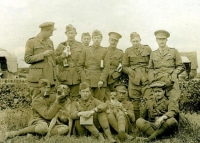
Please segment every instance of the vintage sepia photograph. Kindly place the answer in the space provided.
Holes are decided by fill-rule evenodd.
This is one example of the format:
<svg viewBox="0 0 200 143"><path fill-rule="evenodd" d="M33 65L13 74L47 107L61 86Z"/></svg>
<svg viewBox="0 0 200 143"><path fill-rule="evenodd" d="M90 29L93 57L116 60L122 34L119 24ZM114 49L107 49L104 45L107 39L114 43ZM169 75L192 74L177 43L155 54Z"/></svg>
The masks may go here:
<svg viewBox="0 0 200 143"><path fill-rule="evenodd" d="M200 34L200 0L194 0L94 0L0 0L0 20L1 26L0 39L0 143L103 143L144 143L148 142L161 143L200 143Z"/></svg>

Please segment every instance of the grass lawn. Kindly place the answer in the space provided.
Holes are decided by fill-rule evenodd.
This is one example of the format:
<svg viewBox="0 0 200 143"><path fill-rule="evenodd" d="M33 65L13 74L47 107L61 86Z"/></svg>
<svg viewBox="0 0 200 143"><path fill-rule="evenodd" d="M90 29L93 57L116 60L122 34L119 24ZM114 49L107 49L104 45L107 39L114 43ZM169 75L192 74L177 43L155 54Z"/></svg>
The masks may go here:
<svg viewBox="0 0 200 143"><path fill-rule="evenodd" d="M179 132L174 135L173 137L166 139L161 139L153 142L158 143L196 143L200 142L200 122L199 124L200 119L200 115L192 115L186 114L188 115L184 116L185 118L181 117L180 120ZM31 118L32 112L30 108L23 109L17 108L19 109L6 109L2 111L0 111L0 140L2 140L4 135L6 131L17 130L26 127L30 118ZM40 136L35 136L37 135L27 137L26 135L22 136L19 136L12 139L9 139L3 142L10 143L93 143L98 141L88 137L77 137L57 136L53 136L48 139L49 140L44 140L44 138Z"/></svg>

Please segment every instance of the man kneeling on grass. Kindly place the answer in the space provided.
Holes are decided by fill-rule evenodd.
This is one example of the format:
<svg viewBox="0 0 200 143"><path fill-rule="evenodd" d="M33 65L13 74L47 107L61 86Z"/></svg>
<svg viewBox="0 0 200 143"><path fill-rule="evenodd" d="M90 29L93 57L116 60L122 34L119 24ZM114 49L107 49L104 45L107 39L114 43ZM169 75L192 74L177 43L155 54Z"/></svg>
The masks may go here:
<svg viewBox="0 0 200 143"><path fill-rule="evenodd" d="M165 89L166 85L165 83L160 81L157 81L153 83L149 86L152 88L153 93L153 97L151 98L147 101L142 114L142 118L140 118L136 121L136 125L141 132L148 136L148 138L137 138L135 139L146 141L150 141L154 140L158 137L164 135L168 135L173 134L176 130L178 126L178 123L177 118L179 114L179 110L178 103L174 101L171 101L166 98L166 93Z"/></svg>
<svg viewBox="0 0 200 143"><path fill-rule="evenodd" d="M50 121L65 104L65 95L50 94L50 85L48 80L46 79L40 79L39 82L40 88L37 97L33 99L33 100L31 104L33 111L33 117L29 123L29 126L25 128L21 129L17 131L6 132L4 139L11 138L20 135L30 133L34 133L42 135L45 135L48 131L48 125ZM68 126L63 124L59 124L61 125L55 125L52 129L51 131L51 135L59 134L60 135L66 134L69 130Z"/></svg>
<svg viewBox="0 0 200 143"><path fill-rule="evenodd" d="M104 111L107 109L107 104L100 101L91 96L91 92L90 85L85 82L84 82L80 84L79 91L81 97L77 102L73 102L71 106L71 119L74 119L75 121L75 127L78 135L88 135L87 132L91 133L92 136L100 141L104 141L104 137L99 133L100 126L102 128L109 142L116 142L113 138L110 131L108 120Z"/></svg>

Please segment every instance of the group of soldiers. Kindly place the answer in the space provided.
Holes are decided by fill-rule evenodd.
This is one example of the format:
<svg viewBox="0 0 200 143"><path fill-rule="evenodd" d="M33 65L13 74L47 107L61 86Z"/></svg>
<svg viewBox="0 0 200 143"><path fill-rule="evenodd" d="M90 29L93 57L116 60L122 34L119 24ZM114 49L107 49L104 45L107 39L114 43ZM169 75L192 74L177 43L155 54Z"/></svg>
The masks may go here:
<svg viewBox="0 0 200 143"><path fill-rule="evenodd" d="M70 100L70 105L69 118L73 120L75 130L77 135L91 135L101 141L105 140L100 132L104 133L109 142L116 142L112 135L113 131L116 132L120 141L124 141L128 139L133 140L140 130L148 138L140 138L146 141L151 141L164 134L170 134L177 129L178 123L179 108L178 103L180 92L178 82L178 75L184 70L181 58L177 49L168 47L166 43L168 38L170 37L170 33L164 30L159 30L154 33L159 47L155 52L147 45L142 45L140 35L134 31L130 35L130 41L132 46L123 51L117 48L117 44L122 37L119 33L113 32L108 33L110 46L102 48L101 43L103 37L101 32L97 30L93 31L92 36L88 33L83 33L81 37L82 43L75 40L77 33L76 28L70 24L66 26L66 32L67 40L60 43L54 51L53 41L50 38L55 30L53 22L45 22L39 26L42 30L37 36L29 39L26 44L25 54L24 58L26 63L30 64L29 73L27 79L32 97L32 105L35 115L33 119L27 128L17 131L6 132L6 138L13 137L20 134L31 133L46 134L48 131L49 122L63 106L66 106L66 101ZM51 134L68 134L69 136L73 133L69 125L63 124L58 124L51 130ZM93 123L83 124L80 122L82 117L86 119L93 117ZM128 77L128 83L124 83L119 79L125 73ZM62 85L63 90L57 90L58 85ZM89 46L91 39L93 43Z"/></svg>

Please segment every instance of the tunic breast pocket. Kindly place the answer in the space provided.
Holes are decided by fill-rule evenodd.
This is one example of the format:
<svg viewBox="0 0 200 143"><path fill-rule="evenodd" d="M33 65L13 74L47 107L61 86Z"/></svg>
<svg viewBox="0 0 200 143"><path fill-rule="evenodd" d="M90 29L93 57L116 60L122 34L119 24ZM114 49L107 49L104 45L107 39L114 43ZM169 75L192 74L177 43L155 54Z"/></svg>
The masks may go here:
<svg viewBox="0 0 200 143"><path fill-rule="evenodd" d="M166 58L166 62L171 65L174 65L175 59L173 55L167 55Z"/></svg>
<svg viewBox="0 0 200 143"><path fill-rule="evenodd" d="M110 59L110 61L111 65L116 66L118 66L121 61L120 60L118 57L114 56L114 57Z"/></svg>
<svg viewBox="0 0 200 143"><path fill-rule="evenodd" d="M35 46L34 49L34 55L39 54L44 52L44 48L41 46Z"/></svg>
<svg viewBox="0 0 200 143"><path fill-rule="evenodd" d="M141 62L148 62L150 57L150 53L144 52L141 54Z"/></svg>
<svg viewBox="0 0 200 143"><path fill-rule="evenodd" d="M72 54L74 54L74 59L78 59L77 60L79 59L82 52L82 50L81 49L77 49L73 51Z"/></svg>
<svg viewBox="0 0 200 143"><path fill-rule="evenodd" d="M130 60L130 62L132 62L136 60L138 59L136 58L138 58L136 54L130 54L132 55L128 55L128 56Z"/></svg>

